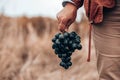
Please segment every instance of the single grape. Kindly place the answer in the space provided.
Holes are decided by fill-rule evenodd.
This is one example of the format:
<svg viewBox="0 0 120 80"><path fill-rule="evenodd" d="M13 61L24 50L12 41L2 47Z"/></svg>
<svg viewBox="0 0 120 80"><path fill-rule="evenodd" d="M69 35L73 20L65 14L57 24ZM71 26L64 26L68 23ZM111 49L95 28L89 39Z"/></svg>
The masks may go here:
<svg viewBox="0 0 120 80"><path fill-rule="evenodd" d="M69 51L69 47L64 47L65 52L68 52Z"/></svg>
<svg viewBox="0 0 120 80"><path fill-rule="evenodd" d="M60 42L58 38L55 43L58 45L60 45Z"/></svg>
<svg viewBox="0 0 120 80"><path fill-rule="evenodd" d="M54 38L53 37L52 42L55 42L56 40L56 38Z"/></svg>
<svg viewBox="0 0 120 80"><path fill-rule="evenodd" d="M66 58L61 58L62 62L65 62L66 60Z"/></svg>
<svg viewBox="0 0 120 80"><path fill-rule="evenodd" d="M72 53L70 50L67 54L68 58L69 57L73 54Z"/></svg>
<svg viewBox="0 0 120 80"><path fill-rule="evenodd" d="M55 53L58 54L59 54L59 49L57 48L55 48Z"/></svg>
<svg viewBox="0 0 120 80"><path fill-rule="evenodd" d="M64 53L63 55L62 53L62 56L63 58L67 56L68 55Z"/></svg>
<svg viewBox="0 0 120 80"><path fill-rule="evenodd" d="M80 39L76 38L74 41L75 43L79 44L81 42Z"/></svg>
<svg viewBox="0 0 120 80"><path fill-rule="evenodd" d="M71 46L69 46L69 48L70 52L74 52L76 50Z"/></svg>
<svg viewBox="0 0 120 80"><path fill-rule="evenodd" d="M68 43L68 40L66 38L63 43L65 45L69 44Z"/></svg>
<svg viewBox="0 0 120 80"><path fill-rule="evenodd" d="M71 57L69 57L65 59L67 60L65 61L70 61L71 59Z"/></svg>
<svg viewBox="0 0 120 80"><path fill-rule="evenodd" d="M62 44L60 44L58 45L59 49L63 49L64 47L64 45Z"/></svg>
<svg viewBox="0 0 120 80"><path fill-rule="evenodd" d="M55 35L55 38L58 39L60 34L62 33L59 33Z"/></svg>
<svg viewBox="0 0 120 80"><path fill-rule="evenodd" d="M72 46L73 42L74 41L69 41L69 45L67 46Z"/></svg>
<svg viewBox="0 0 120 80"><path fill-rule="evenodd" d="M70 39L74 39L75 37L75 35L73 34L71 34L69 35Z"/></svg>
<svg viewBox="0 0 120 80"><path fill-rule="evenodd" d="M72 62L68 62L67 64L68 66L72 66Z"/></svg>
<svg viewBox="0 0 120 80"><path fill-rule="evenodd" d="M82 45L80 43L77 47L78 50L81 50L82 49Z"/></svg>
<svg viewBox="0 0 120 80"><path fill-rule="evenodd" d="M77 49L77 44L73 43L72 46L73 49Z"/></svg>
<svg viewBox="0 0 120 80"><path fill-rule="evenodd" d="M62 58L62 54L58 54L58 57L61 58Z"/></svg>
<svg viewBox="0 0 120 80"><path fill-rule="evenodd" d="M64 35L62 34L58 36L60 37L59 38L59 39L61 43L64 39Z"/></svg>
<svg viewBox="0 0 120 80"><path fill-rule="evenodd" d="M52 46L53 49L57 48L57 46L58 45L54 44Z"/></svg>
<svg viewBox="0 0 120 80"><path fill-rule="evenodd" d="M66 57L68 58L62 58L62 61L66 63L68 63L71 59L71 57Z"/></svg>
<svg viewBox="0 0 120 80"><path fill-rule="evenodd" d="M63 34L65 38L69 37L69 33L67 32L66 32Z"/></svg>
<svg viewBox="0 0 120 80"><path fill-rule="evenodd" d="M64 62L60 62L60 66L64 67L66 64Z"/></svg>
<svg viewBox="0 0 120 80"><path fill-rule="evenodd" d="M77 37L75 38L80 40L81 39L80 36L75 36Z"/></svg>
<svg viewBox="0 0 120 80"><path fill-rule="evenodd" d="M65 53L65 49L63 48L59 48L62 53Z"/></svg>
<svg viewBox="0 0 120 80"><path fill-rule="evenodd" d="M68 37L66 38L65 38L69 43L70 39L69 37Z"/></svg>
<svg viewBox="0 0 120 80"><path fill-rule="evenodd" d="M71 58L67 57L68 58L61 58L62 62L66 63L70 62Z"/></svg>
<svg viewBox="0 0 120 80"><path fill-rule="evenodd" d="M66 65L65 64L64 68L67 69L70 67Z"/></svg>
<svg viewBox="0 0 120 80"><path fill-rule="evenodd" d="M73 34L71 35L77 36L77 35L74 31L70 33Z"/></svg>

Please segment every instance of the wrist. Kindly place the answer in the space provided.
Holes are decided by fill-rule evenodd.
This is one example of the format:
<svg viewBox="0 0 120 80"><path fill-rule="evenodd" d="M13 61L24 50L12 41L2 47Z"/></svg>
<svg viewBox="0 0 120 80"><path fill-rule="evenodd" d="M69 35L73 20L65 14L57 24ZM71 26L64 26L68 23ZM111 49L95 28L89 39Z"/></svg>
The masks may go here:
<svg viewBox="0 0 120 80"><path fill-rule="evenodd" d="M66 3L66 6L64 6L73 10L77 10L78 8L74 5L70 3Z"/></svg>
<svg viewBox="0 0 120 80"><path fill-rule="evenodd" d="M69 3L77 7L77 9L81 7L83 3L83 0L63 0L62 4L64 8L68 2Z"/></svg>

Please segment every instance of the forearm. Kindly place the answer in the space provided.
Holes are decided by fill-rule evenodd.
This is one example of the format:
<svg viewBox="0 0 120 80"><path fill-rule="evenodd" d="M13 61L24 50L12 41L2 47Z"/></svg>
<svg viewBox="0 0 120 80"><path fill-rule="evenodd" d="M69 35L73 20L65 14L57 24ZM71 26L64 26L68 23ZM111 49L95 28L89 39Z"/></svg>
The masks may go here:
<svg viewBox="0 0 120 80"><path fill-rule="evenodd" d="M63 4L62 2L63 7L68 3L70 3L74 5L78 8L80 8L83 4L84 0L63 0Z"/></svg>

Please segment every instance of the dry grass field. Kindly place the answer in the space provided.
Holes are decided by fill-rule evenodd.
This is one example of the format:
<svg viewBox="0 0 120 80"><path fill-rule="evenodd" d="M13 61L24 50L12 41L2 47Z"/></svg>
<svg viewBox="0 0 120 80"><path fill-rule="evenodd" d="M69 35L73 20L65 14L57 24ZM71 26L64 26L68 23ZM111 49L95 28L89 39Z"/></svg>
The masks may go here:
<svg viewBox="0 0 120 80"><path fill-rule="evenodd" d="M88 39L88 23L83 19L81 23L76 23L72 24L69 30L70 31L74 30L75 31L81 36L82 40L83 49L80 51L76 51L72 56L72 60L73 64L71 68L67 70L65 70L59 66L59 61L60 61L54 53L51 47L52 43L51 40L54 36L55 34L59 32L57 26L58 26L57 21L49 18L41 17L28 18L26 17L12 18L1 15L0 18L0 80L97 80L98 75L97 72L96 67L96 63L95 52L93 44L92 45L92 51L91 62L87 62L86 59L87 59Z"/></svg>

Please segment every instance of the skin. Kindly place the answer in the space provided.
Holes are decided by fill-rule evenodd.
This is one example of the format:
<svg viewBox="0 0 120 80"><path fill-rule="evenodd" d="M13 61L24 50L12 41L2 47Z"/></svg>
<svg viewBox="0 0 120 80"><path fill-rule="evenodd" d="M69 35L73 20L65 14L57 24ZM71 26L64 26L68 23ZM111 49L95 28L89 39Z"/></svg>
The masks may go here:
<svg viewBox="0 0 120 80"><path fill-rule="evenodd" d="M74 5L70 3L67 3L65 7L57 14L57 16L59 27L58 27L61 32L65 32L69 27L75 20L77 15L77 7Z"/></svg>

